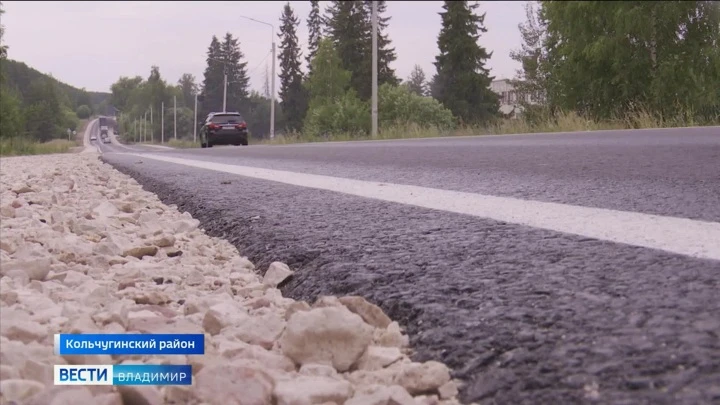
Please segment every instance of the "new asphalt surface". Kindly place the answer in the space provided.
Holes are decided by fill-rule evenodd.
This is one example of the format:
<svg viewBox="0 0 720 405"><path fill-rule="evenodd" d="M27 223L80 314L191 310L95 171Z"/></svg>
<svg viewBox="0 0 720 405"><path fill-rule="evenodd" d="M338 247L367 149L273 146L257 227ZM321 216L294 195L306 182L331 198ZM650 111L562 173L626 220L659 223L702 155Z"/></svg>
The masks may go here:
<svg viewBox="0 0 720 405"><path fill-rule="evenodd" d="M274 260L284 261L298 272L281 288L286 296L311 301L321 295L361 295L380 306L408 330L417 361L433 359L446 362L464 382L460 399L481 404L703 404L720 403L720 262L489 219L264 180L166 162L129 152L394 184L400 184L691 219L708 223L720 223L720 127L686 129L625 131L272 146L227 147L186 150L100 145L103 160L133 177L168 204L175 204L200 220L207 233L228 239L263 270Z"/></svg>

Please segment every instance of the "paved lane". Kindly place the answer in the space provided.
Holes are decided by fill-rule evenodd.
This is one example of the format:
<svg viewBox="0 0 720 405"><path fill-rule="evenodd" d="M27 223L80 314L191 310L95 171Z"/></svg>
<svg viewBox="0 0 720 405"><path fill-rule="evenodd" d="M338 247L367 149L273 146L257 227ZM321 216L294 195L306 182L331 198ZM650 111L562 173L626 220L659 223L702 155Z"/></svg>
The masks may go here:
<svg viewBox="0 0 720 405"><path fill-rule="evenodd" d="M274 260L286 261L299 272L282 290L294 298L311 299L324 294L360 294L377 303L407 328L419 359L440 359L449 363L467 384L461 398L482 403L710 403L720 399L720 282L720 262L486 218L247 177L121 153L105 153L102 158L139 180L146 188L197 217L210 234L226 237L262 268ZM715 227L720 219L720 133L716 127L699 129L446 139L194 150L151 151L154 155L391 183L602 208L699 220Z"/></svg>

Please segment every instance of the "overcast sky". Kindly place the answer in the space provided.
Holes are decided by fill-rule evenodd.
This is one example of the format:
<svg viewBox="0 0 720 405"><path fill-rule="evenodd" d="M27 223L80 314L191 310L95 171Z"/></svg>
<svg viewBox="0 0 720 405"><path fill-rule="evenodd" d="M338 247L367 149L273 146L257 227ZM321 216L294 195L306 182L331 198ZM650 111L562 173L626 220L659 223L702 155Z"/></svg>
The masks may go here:
<svg viewBox="0 0 720 405"><path fill-rule="evenodd" d="M70 2L3 1L5 12L2 21L6 28L5 41L9 47L9 58L23 62L68 84L94 91L109 91L111 85L121 76L148 76L152 65L158 65L163 78L174 84L183 73L192 73L201 83L205 66L206 51L213 35L222 36L228 31L240 39L241 49L248 63L251 87L259 91L263 88L266 66L270 63L271 27L239 17L244 16L274 24L278 33L279 20L285 1L253 1L221 2L199 1L177 2L164 1L144 2ZM387 15L392 17L387 30L398 55L393 67L400 78L406 79L415 64L419 64L430 78L435 72L434 58L437 53L437 36L440 30L441 1L388 1ZM518 66L509 56L510 51L520 46L518 24L524 21L524 2L480 2L480 12L487 12L485 23L488 30L478 42L494 53L488 64L496 78L512 78ZM291 5L301 20L298 30L299 41L305 48L307 41L306 18L310 9L310 1L290 1ZM325 10L328 2L321 2L321 10Z"/></svg>

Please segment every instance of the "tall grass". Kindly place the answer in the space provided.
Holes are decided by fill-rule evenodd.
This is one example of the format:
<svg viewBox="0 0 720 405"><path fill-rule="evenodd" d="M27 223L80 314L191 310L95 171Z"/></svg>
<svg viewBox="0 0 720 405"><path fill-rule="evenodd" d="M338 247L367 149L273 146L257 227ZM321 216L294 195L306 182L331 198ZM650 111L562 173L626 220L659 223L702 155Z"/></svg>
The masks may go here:
<svg viewBox="0 0 720 405"><path fill-rule="evenodd" d="M377 138L372 138L368 135L360 136L342 133L323 137L313 137L294 132L279 135L273 140L266 139L253 143L274 144L283 144L317 142L364 140L377 139L381 140L394 139L421 138L455 136L466 136L566 132L576 132L602 130L638 129L680 127L688 127L700 125L720 125L720 111L716 116L702 122L696 120L692 111L678 107L675 115L667 117L661 116L641 107L636 107L624 115L607 120L595 120L584 117L574 112L560 112L555 114L541 113L516 119L500 119L483 126L463 126L453 129L445 129L433 127L421 127L414 124L386 126L380 129Z"/></svg>
<svg viewBox="0 0 720 405"><path fill-rule="evenodd" d="M599 130L639 129L695 126L700 125L720 125L720 113L709 121L697 122L692 112L678 107L676 116L662 117L644 108L637 107L624 115L607 120L592 120L574 112L560 112L553 114L542 112L515 119L500 119L482 126L462 126L452 129L433 127L423 127L413 123L382 126L376 139L366 135L340 133L323 136L310 136L295 131L277 135L273 140L267 139L259 140L252 138L250 144L287 144L341 141L382 140L420 138L517 134L594 131ZM199 148L201 144L185 139L170 139L164 145L176 148Z"/></svg>
<svg viewBox="0 0 720 405"><path fill-rule="evenodd" d="M82 150L84 132L90 120L91 119L83 119L78 121L78 128L76 132L75 140L60 139L56 139L46 142L39 142L33 139L27 139L29 137L19 136L4 138L0 138L0 156L38 155L43 154L66 153Z"/></svg>
<svg viewBox="0 0 720 405"><path fill-rule="evenodd" d="M79 144L75 141L70 141L66 139L56 139L42 143L33 141L18 137L14 138L6 138L0 139L0 156L38 155L43 154L65 153L70 152Z"/></svg>

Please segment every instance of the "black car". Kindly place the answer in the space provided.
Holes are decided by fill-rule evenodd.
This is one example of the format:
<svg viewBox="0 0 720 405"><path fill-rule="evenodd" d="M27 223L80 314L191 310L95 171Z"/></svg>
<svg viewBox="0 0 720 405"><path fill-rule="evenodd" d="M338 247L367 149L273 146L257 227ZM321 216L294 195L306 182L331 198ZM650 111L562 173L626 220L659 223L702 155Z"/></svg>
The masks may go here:
<svg viewBox="0 0 720 405"><path fill-rule="evenodd" d="M247 124L238 112L218 112L209 114L199 131L199 135L202 148L209 147L216 145L239 145L248 146L248 135Z"/></svg>

